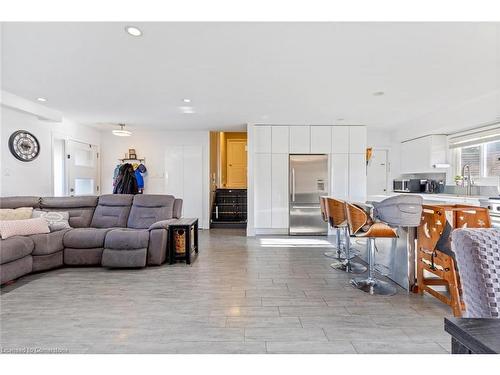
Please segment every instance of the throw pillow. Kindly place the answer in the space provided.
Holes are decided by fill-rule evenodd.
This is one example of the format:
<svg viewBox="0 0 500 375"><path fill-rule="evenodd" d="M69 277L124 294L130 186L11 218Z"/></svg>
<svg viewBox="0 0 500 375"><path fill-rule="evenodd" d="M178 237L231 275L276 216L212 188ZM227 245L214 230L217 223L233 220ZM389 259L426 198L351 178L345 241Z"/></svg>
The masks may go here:
<svg viewBox="0 0 500 375"><path fill-rule="evenodd" d="M69 212L45 211L38 210L34 210L32 214L32 218L42 218L46 220L49 226L51 232L63 229L71 228L69 221Z"/></svg>
<svg viewBox="0 0 500 375"><path fill-rule="evenodd" d="M13 236L20 235L31 235L36 234L51 233L46 220L42 218L31 218L33 219L15 220L4 220L0 221L0 234L2 239L6 239Z"/></svg>
<svg viewBox="0 0 500 375"><path fill-rule="evenodd" d="M20 220L27 219L31 218L33 209L32 207L19 207L21 208L11 209L0 209L0 220Z"/></svg>

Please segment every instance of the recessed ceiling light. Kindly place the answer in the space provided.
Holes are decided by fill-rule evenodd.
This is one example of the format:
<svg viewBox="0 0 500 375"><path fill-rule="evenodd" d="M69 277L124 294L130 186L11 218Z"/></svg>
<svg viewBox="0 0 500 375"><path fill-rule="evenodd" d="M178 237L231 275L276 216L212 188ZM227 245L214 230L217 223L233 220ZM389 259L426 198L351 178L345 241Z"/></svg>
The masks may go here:
<svg viewBox="0 0 500 375"><path fill-rule="evenodd" d="M185 114L194 114L195 112L194 108L191 106L183 106L179 107L181 112Z"/></svg>
<svg viewBox="0 0 500 375"><path fill-rule="evenodd" d="M374 92L373 95L376 96L383 96L385 93L382 91L376 91L378 92Z"/></svg>
<svg viewBox="0 0 500 375"><path fill-rule="evenodd" d="M41 102L45 102L48 100L46 98L42 97L38 97L37 100Z"/></svg>
<svg viewBox="0 0 500 375"><path fill-rule="evenodd" d="M125 124L119 124L120 128L121 129L112 130L112 134L116 136L127 137L127 136L131 136L132 134L130 131L124 130Z"/></svg>
<svg viewBox="0 0 500 375"><path fill-rule="evenodd" d="M126 32L131 35L137 37L142 35L142 31L138 28L133 26L126 26L125 29Z"/></svg>
<svg viewBox="0 0 500 375"><path fill-rule="evenodd" d="M184 103L190 103L191 101L191 99L185 98L183 100Z"/></svg>

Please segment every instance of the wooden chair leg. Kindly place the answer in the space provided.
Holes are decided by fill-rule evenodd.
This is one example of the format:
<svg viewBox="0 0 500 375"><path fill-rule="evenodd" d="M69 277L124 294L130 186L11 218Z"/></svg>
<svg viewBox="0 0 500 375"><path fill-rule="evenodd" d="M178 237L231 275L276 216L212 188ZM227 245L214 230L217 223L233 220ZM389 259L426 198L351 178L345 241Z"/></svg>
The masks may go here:
<svg viewBox="0 0 500 375"><path fill-rule="evenodd" d="M453 259L450 257L449 262L450 260L450 270L447 274L447 279L451 302L451 306L455 317L462 317L462 306L459 288L459 283L457 277L455 266Z"/></svg>
<svg viewBox="0 0 500 375"><path fill-rule="evenodd" d="M421 257L418 257L417 260L417 290L416 292L421 295L423 295L424 289L424 270L423 265L421 259Z"/></svg>

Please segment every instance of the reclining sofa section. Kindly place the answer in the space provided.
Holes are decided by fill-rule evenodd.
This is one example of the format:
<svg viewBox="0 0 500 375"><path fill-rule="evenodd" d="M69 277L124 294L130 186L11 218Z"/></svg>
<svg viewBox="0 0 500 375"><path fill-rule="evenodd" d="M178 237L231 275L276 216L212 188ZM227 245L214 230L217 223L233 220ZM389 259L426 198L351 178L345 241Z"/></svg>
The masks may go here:
<svg viewBox="0 0 500 375"><path fill-rule="evenodd" d="M160 265L165 262L167 255L168 224L181 217L182 200L169 195L103 195L99 197L10 197L0 198L0 208L30 207L46 211L69 211L69 223L72 228L55 231L50 233L27 236L16 236L0 241L0 280L2 284L32 272L48 270L64 265L73 266L142 267L149 265Z"/></svg>

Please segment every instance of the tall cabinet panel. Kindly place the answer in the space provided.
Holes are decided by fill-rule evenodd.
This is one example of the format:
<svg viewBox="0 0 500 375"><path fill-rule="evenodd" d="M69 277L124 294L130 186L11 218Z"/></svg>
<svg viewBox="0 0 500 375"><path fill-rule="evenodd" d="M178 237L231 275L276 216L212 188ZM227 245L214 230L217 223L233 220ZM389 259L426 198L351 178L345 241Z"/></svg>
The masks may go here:
<svg viewBox="0 0 500 375"><path fill-rule="evenodd" d="M331 134L331 126L310 126L311 148L311 153L316 154L331 153L331 147L332 149L331 142L332 137Z"/></svg>
<svg viewBox="0 0 500 375"><path fill-rule="evenodd" d="M331 141L332 147L331 152L335 154L345 154L349 153L349 126L332 126L331 135Z"/></svg>
<svg viewBox="0 0 500 375"><path fill-rule="evenodd" d="M283 153L288 154L289 150L289 126L272 126L272 140L271 153Z"/></svg>
<svg viewBox="0 0 500 375"><path fill-rule="evenodd" d="M271 228L271 216L272 200L271 195L272 177L271 154L267 153L268 154L254 154L254 210L255 216L254 220L255 224L255 228Z"/></svg>
<svg viewBox="0 0 500 375"><path fill-rule="evenodd" d="M272 209L271 218L272 228L280 228L284 229L288 228L288 220L289 216L288 211L288 161L289 157L288 154L272 154L271 159L272 164L271 171L272 171L271 186L272 193L271 194Z"/></svg>
<svg viewBox="0 0 500 375"><path fill-rule="evenodd" d="M331 154L331 193L333 197L340 199L349 199L349 156L346 152L346 154Z"/></svg>
<svg viewBox="0 0 500 375"><path fill-rule="evenodd" d="M254 144L253 148L256 153L271 153L271 126L254 126Z"/></svg>
<svg viewBox="0 0 500 375"><path fill-rule="evenodd" d="M364 202L366 201L366 156L363 152L363 154L349 154L349 199L353 201Z"/></svg>
<svg viewBox="0 0 500 375"><path fill-rule="evenodd" d="M295 154L310 154L310 126L289 126L290 138L290 153Z"/></svg>
<svg viewBox="0 0 500 375"><path fill-rule="evenodd" d="M366 152L367 142L367 136L366 127L362 126L353 126L349 128L349 153L359 154Z"/></svg>

